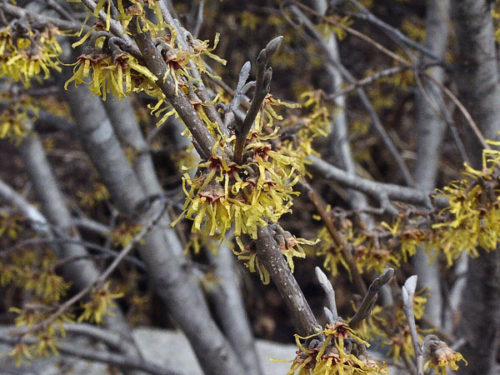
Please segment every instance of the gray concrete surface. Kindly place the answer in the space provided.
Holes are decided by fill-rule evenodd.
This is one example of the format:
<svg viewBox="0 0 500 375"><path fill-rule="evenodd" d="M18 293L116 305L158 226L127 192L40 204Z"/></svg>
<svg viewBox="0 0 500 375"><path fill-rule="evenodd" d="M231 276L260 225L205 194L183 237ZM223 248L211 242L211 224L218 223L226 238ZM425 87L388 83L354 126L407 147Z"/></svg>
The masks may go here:
<svg viewBox="0 0 500 375"><path fill-rule="evenodd" d="M187 340L180 332L146 328L138 328L134 330L134 335L143 354L145 359L161 366L178 371L185 375L202 375L202 372L190 347ZM11 348L5 345L0 345L0 375L106 375L115 374L105 365L93 363L78 359L65 356L56 356L48 358L41 358L17 368L13 359L8 356ZM266 375L285 375L291 364L271 361L270 358L289 360L294 358L296 347L292 345L285 345L261 340L257 340L257 349ZM79 345L83 348L97 350L96 345L84 339L73 340L70 343ZM7 328L3 326L0 330L0 335L7 335Z"/></svg>

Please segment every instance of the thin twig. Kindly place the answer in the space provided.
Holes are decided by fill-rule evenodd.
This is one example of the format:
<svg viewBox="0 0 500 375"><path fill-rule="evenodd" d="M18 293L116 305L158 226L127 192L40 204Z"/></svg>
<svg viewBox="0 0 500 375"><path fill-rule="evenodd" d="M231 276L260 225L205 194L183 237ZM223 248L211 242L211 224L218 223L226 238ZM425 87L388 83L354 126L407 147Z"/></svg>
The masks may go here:
<svg viewBox="0 0 500 375"><path fill-rule="evenodd" d="M111 32L117 36L117 37L122 38L125 42L126 49L130 51L134 56L141 56L141 53L138 48L135 42L128 34L124 33L121 23L117 21L110 16L109 23ZM81 0L82 4L84 4L90 11L94 12L97 6L97 4L92 0ZM106 23L108 17L105 11L101 9L98 14L102 22Z"/></svg>
<svg viewBox="0 0 500 375"><path fill-rule="evenodd" d="M205 0L200 0L199 3L197 11L196 23L193 31L193 35L196 39L199 35L199 33L201 29L201 27L203 23L204 1Z"/></svg>
<svg viewBox="0 0 500 375"><path fill-rule="evenodd" d="M225 110L224 117L224 125L226 129L234 128L235 114L236 111L239 107L243 99L246 99L245 94L248 89L255 86L255 82L246 83L250 73L251 67L250 61L246 61L243 65L241 69L238 77L238 81L237 86L235 91L231 90L233 98L232 101L227 110Z"/></svg>
<svg viewBox="0 0 500 375"><path fill-rule="evenodd" d="M149 224L145 225L137 235L122 249L120 253L99 277L68 300L59 306L56 311L43 321L33 326L27 331L20 333L23 335L42 329L52 323L63 314L72 306L82 298L95 287L100 287L121 262L128 254L157 224L165 212L166 205L163 203L160 211L153 218Z"/></svg>
<svg viewBox="0 0 500 375"><path fill-rule="evenodd" d="M396 163L407 185L414 186L414 180L407 166L381 122L366 93L362 88L357 88L356 91L363 105L367 111L372 121L374 127ZM313 35L314 39L325 54L329 63L335 67L349 83L353 84L357 81L354 77L338 60L331 52L325 44L320 34L306 15L296 6L292 5L291 10L302 22L309 33ZM391 55L395 59L406 62L405 65L413 65L385 48L377 43L373 41L371 41L386 53ZM309 8L312 13L324 18L321 14ZM301 9L306 6L300 6ZM331 24L337 24L335 21ZM358 32L354 30L352 32Z"/></svg>
<svg viewBox="0 0 500 375"><path fill-rule="evenodd" d="M347 94L361 87L373 84L375 82L383 78L398 74L402 72L414 68L406 65L404 66L398 66L385 69L368 77L361 79L350 85L340 90L330 94L324 95L324 99L328 101L332 101L336 98ZM430 67L435 66L440 64L438 63L429 63L422 67L419 67L419 70L424 70Z"/></svg>
<svg viewBox="0 0 500 375"><path fill-rule="evenodd" d="M317 279L324 291L328 302L328 306L329 318L330 323L334 323L338 318L338 314L335 297L335 292L332 284L328 278L325 274L319 267L315 267L315 272Z"/></svg>
<svg viewBox="0 0 500 375"><path fill-rule="evenodd" d="M59 14L63 17L70 21L74 21L76 20L74 16L70 13L60 4L57 1L53 0L47 0L47 5L53 9Z"/></svg>
<svg viewBox="0 0 500 375"><path fill-rule="evenodd" d="M413 67L413 64L409 61L389 50L366 35L350 27L336 21L331 18L324 16L307 6L294 1L294 4L326 22L341 28L347 32L369 43L379 50L404 66ZM490 147L485 141L485 140L477 125L468 111L456 96L447 88L441 83L436 81L432 75L424 72L423 74L441 88L444 92L458 107L481 144L485 148L489 149Z"/></svg>
<svg viewBox="0 0 500 375"><path fill-rule="evenodd" d="M373 281L369 287L367 292L364 297L362 303L349 323L350 327L354 329L358 327L363 320L368 317L375 303L380 289L391 280L394 274L394 270L392 268L388 268L384 273L379 276Z"/></svg>
<svg viewBox="0 0 500 375"><path fill-rule="evenodd" d="M57 27L62 30L72 31L79 32L83 25L79 22L68 21L61 19L40 14L28 11L22 8L4 1L0 2L0 9L4 11L5 13L18 18L25 18L39 22L39 25L32 25L35 26L52 25ZM84 31L88 30L88 27L84 27Z"/></svg>
<svg viewBox="0 0 500 375"><path fill-rule="evenodd" d="M167 74L168 68L160 52L154 44L149 33L144 31L140 28L141 20L138 18L132 21L136 26L133 30L133 35L143 55L147 68L159 79L156 83L165 95L167 99L191 132L194 139L194 144L198 152L203 158L207 159L211 156L212 148L215 142L203 121L199 116L189 98L184 94L182 90L178 90L176 84L170 74Z"/></svg>
<svg viewBox="0 0 500 375"><path fill-rule="evenodd" d="M356 6L360 11L362 13L354 13L354 17L366 20L376 25L382 29L390 36L395 37L403 43L416 50L436 60L441 60L435 53L424 46L407 37L399 30L391 26L377 17L356 0L347 0Z"/></svg>
<svg viewBox="0 0 500 375"><path fill-rule="evenodd" d="M392 213L397 210L390 204L389 200L396 200L430 208L432 207L428 194L420 190L399 185L372 181L358 176L354 176L349 174L343 170L334 166L319 158L314 156L307 157L312 163L311 168L322 177L331 180L336 181L343 185L363 192L373 197L378 200L385 211ZM447 201L438 198L435 202L440 206L445 206Z"/></svg>
<svg viewBox="0 0 500 375"><path fill-rule="evenodd" d="M413 346L415 353L416 359L417 375L423 375L424 353L423 349L419 341L416 326L414 313L413 306L414 296L416 288L417 282L417 276L413 275L407 279L402 289L403 310L407 318L412 341Z"/></svg>
<svg viewBox="0 0 500 375"><path fill-rule="evenodd" d="M443 91L453 102L457 106L478 139L481 145L485 149L489 149L491 148L486 141L479 128L477 124L474 120L469 112L461 102L455 95L454 93L441 83L429 74L426 74L426 77L432 81L443 90Z"/></svg>
<svg viewBox="0 0 500 375"><path fill-rule="evenodd" d="M360 294L365 294L367 290L364 282L354 260L351 251L350 243L347 243L343 237L336 228L330 216L327 212L325 206L316 192L304 179L301 184L307 191L308 197L315 207L318 213L322 219L334 243L335 247L342 249L342 253L347 264L354 283Z"/></svg>
<svg viewBox="0 0 500 375"><path fill-rule="evenodd" d="M236 129L236 138L234 152L234 161L239 165L242 161L243 152L247 136L250 130L266 96L270 90L270 84L272 76L272 68L268 66L269 60L279 47L283 38L282 36L278 36L270 41L265 48L260 51L256 61L257 68L255 88L254 94L250 108L247 113L242 125Z"/></svg>

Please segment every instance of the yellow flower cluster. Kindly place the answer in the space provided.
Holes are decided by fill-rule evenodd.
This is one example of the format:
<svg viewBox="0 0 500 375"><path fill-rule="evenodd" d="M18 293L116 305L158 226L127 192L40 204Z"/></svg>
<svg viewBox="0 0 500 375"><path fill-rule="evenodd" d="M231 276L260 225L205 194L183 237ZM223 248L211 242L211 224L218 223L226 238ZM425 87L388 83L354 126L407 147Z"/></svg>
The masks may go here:
<svg viewBox="0 0 500 375"><path fill-rule="evenodd" d="M45 252L42 257L37 257L33 250L23 250L15 253L6 261L1 262L0 267L0 285L5 286L11 283L18 287L31 292L33 297L36 301L36 303L49 304L59 301L66 293L70 286L62 277L56 274L52 265L56 259L51 252Z"/></svg>
<svg viewBox="0 0 500 375"><path fill-rule="evenodd" d="M415 254L419 247L435 257L442 252L449 267L464 251L471 256L479 256L478 247L488 252L496 249L500 236L500 151L489 149L483 151L482 169L475 169L466 164L463 178L437 191L436 195L441 199L446 198L448 202L447 206L438 212L428 216L421 212L399 213L390 225L384 222L376 228L369 231L354 228L349 220L332 217L339 233L350 246L358 272L363 273L372 269L381 273L386 266L397 266ZM340 264L350 272L341 247L335 247L327 230L323 227L318 234L321 241L320 246L316 248L317 255L324 256L324 267L337 276Z"/></svg>
<svg viewBox="0 0 500 375"><path fill-rule="evenodd" d="M183 185L186 199L181 216L172 224L174 225L184 216L193 221L192 232L197 233L201 232L210 236L222 236L233 227L239 250L234 251L252 272L258 271L264 283L269 282L269 274L259 262L255 250L243 245L239 237L246 234L255 241L258 227L277 223L282 215L291 211L294 196L299 194L293 190L294 185L306 174L306 157L312 153L311 143L315 137L327 134L329 129L328 114L319 104L320 96L312 94L304 97L305 103L303 109L306 113L303 117L291 116L286 119L277 111L277 107L296 109L301 105L281 101L268 94L262 104L261 110L256 116L254 128L248 135L243 152L243 163L237 164L231 160L230 150L234 147L235 137L222 134L217 124L210 121L206 115L199 114L217 141L212 150L212 155L208 161L203 161L196 166L198 172L194 177L186 173L183 177ZM293 239L283 242L280 247L293 271L293 257L306 257L301 245L316 243L293 237ZM225 99L220 95L219 100Z"/></svg>
<svg viewBox="0 0 500 375"><path fill-rule="evenodd" d="M142 226L139 225L122 223L114 229L112 233L113 246L123 248L129 245L129 244L138 234L142 230Z"/></svg>
<svg viewBox="0 0 500 375"><path fill-rule="evenodd" d="M42 31L29 29L19 23L12 26L10 25L0 30L0 76L4 76L9 77L15 81L19 81L23 83L26 88L30 85L30 80L35 77L40 80L42 72L45 80L50 77L50 69L61 70L58 58L61 54L62 50L56 38L59 33L58 29L47 26Z"/></svg>
<svg viewBox="0 0 500 375"><path fill-rule="evenodd" d="M89 89L94 95L101 96L105 101L107 93L110 93L121 100L132 92L150 91L154 83L157 79L146 67L140 64L135 57L125 53L119 53L112 57L101 51L97 50L92 53L79 56L74 68L72 77L65 84L65 90L72 81L76 86L83 83L89 85Z"/></svg>
<svg viewBox="0 0 500 375"><path fill-rule="evenodd" d="M330 22L324 21L318 26L320 32L323 39L329 38L332 34L334 32L340 41L344 40L347 35L347 33L345 29L339 25L346 27L351 26L354 22L350 16L346 16L341 18L335 15L328 16Z"/></svg>
<svg viewBox="0 0 500 375"><path fill-rule="evenodd" d="M496 249L497 243L500 238L500 184L499 175L500 151L488 149L483 151L482 169L475 169L466 164L463 179L450 184L437 192L437 196L448 199L448 205L432 218L416 215L412 218L399 216L392 225L385 224L399 245L404 259L415 254L417 246L425 249L432 255L436 256L440 253L444 254L449 267L465 251L470 256L479 256L477 248L480 247L486 251L492 251ZM430 227L420 228L418 222L431 223Z"/></svg>
<svg viewBox="0 0 500 375"><path fill-rule="evenodd" d="M300 95L301 106L303 113L301 116L290 116L286 119L280 118L282 126L282 137L285 140L284 147L288 148L290 152L301 153L306 157L310 155L318 155L312 145L314 140L319 137L325 137L329 134L331 129L330 118L330 109L323 104L322 93L319 89L315 91L306 91Z"/></svg>
<svg viewBox="0 0 500 375"><path fill-rule="evenodd" d="M283 169L274 169L269 159L272 149L259 145L254 145L255 160L243 166L239 166L232 162L228 162L224 156L217 156L217 148L215 147L210 160L199 164L198 169L203 170L202 174L193 178L187 172L183 178L183 186L187 198L184 207L183 214L193 221L193 232L204 231L212 236L218 234L223 235L234 225L234 235L249 234L253 239L257 238L257 226L267 226L268 221L275 223L285 213L290 211L292 203L291 195L295 194L291 188L297 181L297 177L290 181L290 175Z"/></svg>
<svg viewBox="0 0 500 375"><path fill-rule="evenodd" d="M22 223L23 219L21 216L14 214L9 214L5 212L0 212L0 239L4 236L8 237L11 239L16 240L22 228Z"/></svg>
<svg viewBox="0 0 500 375"><path fill-rule="evenodd" d="M109 192L104 184L97 182L93 182L93 189L90 191L80 191L76 194L80 199L80 204L85 207L91 207L95 206L99 202L105 201L110 198Z"/></svg>
<svg viewBox="0 0 500 375"><path fill-rule="evenodd" d="M339 374L346 375L372 375L387 374L387 368L385 364L380 364L366 355L366 347L370 345L358 336L356 332L349 327L346 323L340 321L334 324L327 324L324 329L315 334L305 337L295 335L297 345L300 349L297 354L287 375L335 375ZM307 348L302 344L301 340L309 340L316 337L320 338L324 335L324 339L319 347L311 349ZM346 339L349 339L350 345L346 346Z"/></svg>
<svg viewBox="0 0 500 375"><path fill-rule="evenodd" d="M21 341L13 348L9 355L15 359L17 365L20 365L23 359L31 359L33 355L46 356L57 353L56 339L59 333L64 334L63 323L70 321L72 317L68 314L62 314L49 324L43 326L40 324L50 318L54 311L54 307L66 293L71 285L54 272L54 265L56 259L53 253L47 251L37 252L30 250L18 250L0 262L0 286L7 288L19 288L27 292L22 308L10 307L9 311L16 314L15 322L16 326L23 326L34 331L29 335L35 342L28 344Z"/></svg>
<svg viewBox="0 0 500 375"><path fill-rule="evenodd" d="M193 178L187 174L183 175L184 187L187 198L183 212L187 218L194 220L193 231L205 231L211 235L223 234L234 225L234 235L249 234L253 239L257 238L257 227L277 222L282 215L290 211L293 203L292 196L299 194L293 191L293 187L305 173L305 159L306 153L292 148L293 141L281 139L278 126L273 132L269 130L276 120L283 119L272 107L278 105L290 105L275 99L269 95L264 101L262 113L257 116L255 130L249 134L244 151L246 159L244 164L238 165L225 156L225 149L233 145L234 137L228 139L219 134L219 140L213 147L211 159L196 166L201 173Z"/></svg>
<svg viewBox="0 0 500 375"><path fill-rule="evenodd" d="M15 144L18 144L28 133L30 131L29 126L31 124L37 119L39 111L38 107L34 104L32 99L25 95L14 95L9 90L0 94L0 99L4 102L0 109L0 139L6 138Z"/></svg>
<svg viewBox="0 0 500 375"><path fill-rule="evenodd" d="M76 85L84 83L89 85L91 92L106 99L106 94L110 93L121 99L133 92L143 92L158 99L157 105L152 107L152 111L157 117L168 109L170 110L162 117L161 123L174 113L166 103L165 96L155 83L159 79L143 63L123 49L120 41L109 33L111 17L111 1L101 0L97 4L93 15L97 17L101 10L107 13L105 26L99 23L91 28L73 47L78 46L85 43L86 52L80 56L75 64L73 75L66 83L65 88L73 81ZM194 69L212 76L202 58L209 57L223 64L227 62L211 52L218 46L219 34L215 37L214 47L210 47L208 41L203 41L193 38L189 35L187 39L188 44L186 49L179 43L175 29L164 22L158 1L150 1L134 0L129 2L129 6L125 7L123 0L118 0L117 5L118 14L115 19L120 22L124 30L128 28L133 18L138 17L137 25L141 26L142 31L149 31L167 66L167 71L161 79L166 80L170 75L175 83L176 90L181 89L187 90L187 86L197 81L189 72ZM155 15L156 23L145 17L146 9L151 9Z"/></svg>
<svg viewBox="0 0 500 375"><path fill-rule="evenodd" d="M477 256L477 246L482 247L486 251L492 251L496 249L497 243L500 238L500 183L499 177L500 167L500 151L491 149L483 150L482 168L477 170L466 164L464 175L463 179L444 188L441 192L444 197L448 198L448 207L440 212L441 220L432 226L433 235L430 239L435 247L445 254L449 266L464 250L471 256ZM494 144L498 146L499 142Z"/></svg>
<svg viewBox="0 0 500 375"><path fill-rule="evenodd" d="M10 138L13 142L17 142L23 138L27 134L28 130L25 125L28 120L28 114L24 111L17 111L16 108L5 108L0 114L0 139L6 138Z"/></svg>
<svg viewBox="0 0 500 375"><path fill-rule="evenodd" d="M91 297L89 301L83 304L83 312L78 319L78 322L85 321L94 322L99 324L103 321L104 316L111 313L110 311L116 306L114 300L122 297L124 293L112 292L110 288L110 283L108 282L98 288L94 289Z"/></svg>
<svg viewBox="0 0 500 375"><path fill-rule="evenodd" d="M396 250L397 243L391 239L383 228L378 228L371 231L355 228L350 220L346 218L336 218L332 216L332 220L339 233L344 239L345 244L349 244L357 270L361 274L372 271L382 273L388 267L398 266L401 261L401 254ZM327 270L331 272L333 276L338 276L340 265L350 273L352 273L344 256L344 249L340 246L335 246L330 234L325 226L318 233L317 237L320 241L319 246L314 248L317 256L324 256L323 267Z"/></svg>

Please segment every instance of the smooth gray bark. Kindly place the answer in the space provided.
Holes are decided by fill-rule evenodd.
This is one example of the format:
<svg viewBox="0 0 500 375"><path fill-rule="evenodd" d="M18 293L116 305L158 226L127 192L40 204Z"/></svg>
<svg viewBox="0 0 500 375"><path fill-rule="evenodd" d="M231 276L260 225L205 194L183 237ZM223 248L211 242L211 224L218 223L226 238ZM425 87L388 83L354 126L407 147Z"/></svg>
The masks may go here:
<svg viewBox="0 0 500 375"><path fill-rule="evenodd" d="M0 201L3 201L13 205L30 221L32 227L40 236L45 237L51 236L50 230L50 226L47 219L45 217L40 211L26 200L23 196L18 193L3 181L0 179Z"/></svg>
<svg viewBox="0 0 500 375"><path fill-rule="evenodd" d="M71 216L65 204L65 199L60 190L57 182L47 161L41 142L34 133L25 137L19 148L20 153L31 182L33 186L36 198L42 206L42 211L50 223L57 228L61 235L80 240L77 229L73 225ZM99 272L93 263L87 259L84 259L69 263L63 267L65 275L73 282L77 289L82 289L98 278ZM59 253L58 256L62 258L76 256L84 256L88 254L84 247L76 244L61 245L58 249Z"/></svg>
<svg viewBox="0 0 500 375"><path fill-rule="evenodd" d="M163 194L163 190L157 176L149 149L149 145L144 138L134 112L130 99L126 98L121 101L117 100L107 100L104 104L106 111L115 132L119 139L125 144L132 147L136 153L133 158L133 168L138 180L146 194L152 196ZM182 257L183 247L175 232L170 226L171 222L168 215L164 215L161 219L161 225L166 243L172 251L180 258Z"/></svg>
<svg viewBox="0 0 500 375"><path fill-rule="evenodd" d="M157 292L167 306L170 313L187 336L206 374L245 374L235 354L211 318L208 308L198 285L182 267L177 256L165 243L161 229L156 228L146 237L146 243L139 247L139 252L149 271L149 275ZM126 158L100 100L91 95L87 88L81 86L69 91L67 95L73 116L78 126L81 141L109 191L113 201L123 213L134 216L140 204L146 198L146 194Z"/></svg>
<svg viewBox="0 0 500 375"><path fill-rule="evenodd" d="M64 197L61 192L55 177L49 164L40 140L36 134L31 134L26 136L18 148L23 160L37 199L42 204L42 211L53 228L52 232L57 239L61 235L77 241L81 239L78 232L72 221L70 213L66 206ZM66 278L72 281L78 290L84 289L96 281L99 276L99 272L95 264L89 258L70 262L63 265L63 272ZM105 323L108 328L121 334L132 345L124 345L125 353L133 358L141 358L140 353L135 345L130 329L119 309L115 308L105 319ZM87 251L83 246L76 243L61 243L56 249L60 258L64 258L89 255Z"/></svg>
<svg viewBox="0 0 500 375"><path fill-rule="evenodd" d="M377 199L382 203L386 200L397 200L420 206L429 206L430 202L429 197L423 192L413 188L392 184L377 182L348 174L347 172L330 164L315 156L309 156L307 160L312 161L311 168L318 176L338 182L347 187L358 190Z"/></svg>
<svg viewBox="0 0 500 375"><path fill-rule="evenodd" d="M486 138L498 139L497 131L500 130L500 96L493 24L490 12L490 2L485 0L452 0L452 9L454 13L454 23L457 45L456 80L459 92L459 97L466 106ZM462 308L462 318L458 329L467 341L461 352L470 364L460 368L460 374L495 374L496 357L500 336L500 249L487 254L481 251L481 256L470 260L466 286L464 292ZM469 136L469 151L476 166L480 165L481 148L474 137Z"/></svg>
<svg viewBox="0 0 500 375"><path fill-rule="evenodd" d="M122 143L133 148L136 154L133 157L133 167L139 180L147 194L158 194L162 193L162 188L157 178L151 156L149 150L149 146L145 140L139 126L133 107L132 101L128 98L120 100L113 98L108 98L103 104L116 134Z"/></svg>
<svg viewBox="0 0 500 375"><path fill-rule="evenodd" d="M444 103L439 88L423 76L422 86L416 97L417 126L418 132L417 161L414 173L417 188L429 193L435 188L437 174L439 167L441 147L446 124L441 113ZM423 249L418 249L413 261L420 285L426 288L431 293L427 300L425 315L437 327L441 326L442 310L441 279L437 262L431 263L430 258ZM426 17L426 32L425 47L432 52L440 59L444 59L448 42L449 0L427 0ZM444 78L444 70L440 67L433 67L429 72L437 81L442 83ZM427 56L423 56L422 63L424 64L430 60Z"/></svg>
<svg viewBox="0 0 500 375"><path fill-rule="evenodd" d="M210 263L214 268L216 280L216 284L213 289L209 293L220 321L223 331L236 352L240 358L247 374L263 374L260 361L257 355L255 344L248 318L242 298L240 281L237 274L236 263L230 248L226 244L222 243L218 250L217 254L207 253Z"/></svg>

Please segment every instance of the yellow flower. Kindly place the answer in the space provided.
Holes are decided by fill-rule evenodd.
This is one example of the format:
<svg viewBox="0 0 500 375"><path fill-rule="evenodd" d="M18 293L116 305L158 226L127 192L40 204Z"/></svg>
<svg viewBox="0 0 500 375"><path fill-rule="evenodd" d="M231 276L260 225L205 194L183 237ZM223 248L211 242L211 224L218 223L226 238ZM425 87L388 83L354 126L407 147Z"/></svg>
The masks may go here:
<svg viewBox="0 0 500 375"><path fill-rule="evenodd" d="M30 79L35 77L40 80L49 78L51 68L61 72L58 56L63 52L56 38L59 32L56 28L46 26L43 30L36 32L19 24L14 29L8 26L0 31L0 76L7 76L11 78L15 81L21 81L27 88L30 84Z"/></svg>
<svg viewBox="0 0 500 375"><path fill-rule="evenodd" d="M43 356L47 357L52 354L56 355L59 353L57 349L57 345L55 341L55 337L53 333L46 330L38 334L38 343L36 344L34 349L37 356Z"/></svg>
<svg viewBox="0 0 500 375"><path fill-rule="evenodd" d="M31 358L33 358L32 353L32 347L26 344L27 343L19 342L21 343L17 343L9 353L9 356L15 358L16 367L18 367L22 364L24 360L28 360L28 364Z"/></svg>
<svg viewBox="0 0 500 375"><path fill-rule="evenodd" d="M287 170L282 165L283 161L273 163L270 158L281 159L278 155L259 142L250 146L254 153L254 160L244 165L238 165L233 162L227 161L225 156L218 156L223 154L226 146L233 138L228 140L221 136L212 151L212 155L208 161L199 163L198 168L200 175L193 178L187 173L183 175L183 186L186 198L182 215L193 220L192 232L202 231L212 235L222 235L234 225L234 233L237 237L243 234L247 234L256 240L258 226L266 226L270 223L276 223L283 214L289 212L292 204L293 186L298 180L299 176L290 175L296 169Z"/></svg>
<svg viewBox="0 0 500 375"><path fill-rule="evenodd" d="M366 348L369 344L358 336L355 331L350 328L346 322L339 321L334 324L327 324L323 330L320 330L315 334L305 337L295 335L297 345L299 349L290 370L286 375L307 375L311 374L316 375L358 375L367 374L372 375L383 374L387 374L387 370L386 366L373 360L366 355ZM313 348L307 348L302 344L301 340L307 340L309 343L314 342L310 339L320 340L320 345ZM345 346L346 339L348 339L351 347L348 351Z"/></svg>
<svg viewBox="0 0 500 375"><path fill-rule="evenodd" d="M268 271L264 266L260 264L255 247L255 243L251 243L247 245L243 244L243 243L240 237L236 237L237 244L240 251L233 249L233 251L237 256L239 260L243 261L245 265L252 273L257 271L262 282L265 285L269 284L270 280L270 276Z"/></svg>
<svg viewBox="0 0 500 375"><path fill-rule="evenodd" d="M121 247L123 248L127 246L141 230L143 226L137 225L129 225L125 223L121 223L118 227L114 229L112 233L113 245L117 247Z"/></svg>
<svg viewBox="0 0 500 375"><path fill-rule="evenodd" d="M425 369L429 368L434 369L437 375L446 375L447 373L446 367L449 366L452 370L456 371L459 367L456 363L460 361L464 361L467 366L468 363L460 353L453 350L447 346L444 342L436 338L438 337L431 335L436 339L431 339L430 343L427 345L429 350L429 360L425 363L424 367Z"/></svg>
<svg viewBox="0 0 500 375"><path fill-rule="evenodd" d="M89 85L89 89L94 95L101 96L105 101L108 92L120 99L124 98L132 92L142 91L141 87L134 84L138 78L141 82L141 85L145 85L149 80L150 84L156 81L157 77L152 74L146 67L138 63L136 58L125 53L116 54L112 57L107 54L99 52L95 52L91 54L82 54L78 58L73 71L73 76L65 82L65 90L72 81L76 86L83 83Z"/></svg>
<svg viewBox="0 0 500 375"><path fill-rule="evenodd" d="M78 319L78 323L85 320L91 322L101 323L104 315L109 314L109 310L115 306L114 300L123 296L123 293L112 293L110 290L110 285L108 281L101 287L93 291L90 301L83 304L83 312Z"/></svg>

